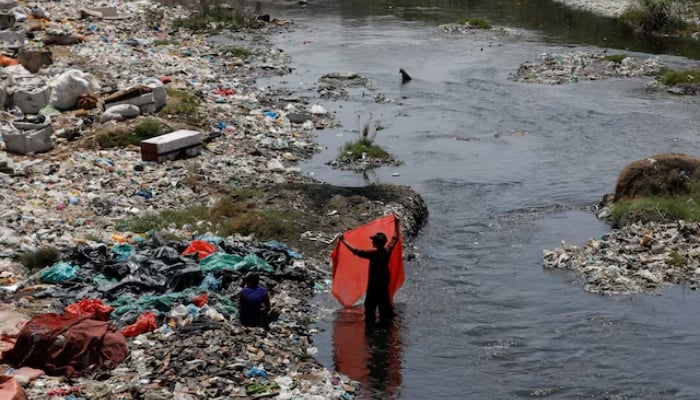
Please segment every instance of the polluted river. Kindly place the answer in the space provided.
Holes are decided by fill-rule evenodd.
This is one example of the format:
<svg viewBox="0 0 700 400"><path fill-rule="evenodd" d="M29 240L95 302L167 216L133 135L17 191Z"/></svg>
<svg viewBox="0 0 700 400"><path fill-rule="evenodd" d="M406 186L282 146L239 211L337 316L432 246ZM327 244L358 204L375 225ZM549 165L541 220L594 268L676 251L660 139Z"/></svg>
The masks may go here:
<svg viewBox="0 0 700 400"><path fill-rule="evenodd" d="M361 309L344 310L325 292L314 300L320 310L315 339L318 360L364 384L361 398L459 399L559 398L566 399L697 399L700 395L694 350L700 347L700 294L680 285L653 295L604 296L587 293L574 273L544 270L541 253L564 242L578 244L605 234L610 229L590 211L605 193L611 193L620 170L630 162L664 152L698 153L700 116L699 98L644 90L651 77L584 81L556 86L517 82L508 78L523 63L542 55L581 51L602 51L657 58L667 66L697 66L700 48L696 42L641 40L617 20L570 9L548 1L436 1L428 3L406 1L362 2L339 0L265 10L294 21L294 29L275 36L276 45L292 56L294 72L264 83L318 98L313 88L323 74L348 70L370 79L368 86L350 90L347 98L318 100L339 119L340 127L318 131L318 141L326 149L301 168L325 183L356 186L378 181L411 186L423 196L429 208L430 218L415 240L419 257L406 262L406 282L397 297L398 322L380 335L365 335ZM375 140L404 163L363 173L332 169L327 163L336 157L341 144L354 139L369 118L383 126ZM505 36L490 32L461 34L438 32L437 25L477 16L509 29ZM403 67L414 79L402 85L398 70Z"/></svg>

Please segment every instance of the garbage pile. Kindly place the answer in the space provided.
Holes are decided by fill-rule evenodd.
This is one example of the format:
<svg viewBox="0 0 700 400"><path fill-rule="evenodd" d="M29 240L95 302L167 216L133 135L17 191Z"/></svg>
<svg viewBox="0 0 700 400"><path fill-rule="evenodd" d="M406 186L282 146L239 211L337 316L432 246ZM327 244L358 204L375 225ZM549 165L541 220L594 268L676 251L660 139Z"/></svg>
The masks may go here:
<svg viewBox="0 0 700 400"><path fill-rule="evenodd" d="M627 78L648 76L658 74L662 67L657 57L641 59L627 56L617 56L594 52L574 52L559 54L541 54L537 62L527 62L521 65L516 72L510 75L510 79L520 82L548 84L552 85L577 82L585 80L596 80L612 78Z"/></svg>
<svg viewBox="0 0 700 400"><path fill-rule="evenodd" d="M243 35L233 48L228 40L210 40L172 25L173 18L187 18L192 11L148 1L117 2L115 6L83 8L83 2L68 0L26 6L13 0L2 0L0 6L0 116L0 200L8 206L0 210L0 298L27 317L81 315L81 320L104 322L101 327L125 338L129 356L101 362L105 368L81 369L69 363L81 377L74 380L32 358L31 366L1 364L0 392L26 390L26 398L153 399L201 399L275 395L279 398L351 398L355 384L320 367L312 357L315 350L310 344L312 314L306 301L320 276L280 243L257 244L206 237L207 226L178 227L180 237L197 237L199 242L170 242L156 236L119 238L118 221L165 209L211 204L226 190L253 185L308 181L294 164L320 150L314 139L316 130L334 124L333 116L319 105L297 97L276 97L273 91L258 84L258 78L288 72L289 57L269 44L262 35L287 25L272 21L256 35ZM236 294L245 270L261 271L281 316L267 331L244 328L237 323ZM139 123L152 120L182 134L173 141L151 143L156 152L144 158L142 145L104 146L100 140L109 131L133 135ZM48 247L61 249L62 259L28 278L15 257ZM0 350L36 337L32 325L14 324L0 329ZM187 160L171 159L166 147L180 144L182 137L187 138ZM66 344L65 334L45 339L54 346Z"/></svg>
<svg viewBox="0 0 700 400"><path fill-rule="evenodd" d="M633 224L619 229L615 229L600 239L592 239L582 246L565 244L553 250L543 250L543 267L548 268L570 269L578 273L583 278L585 291L607 295L616 295L643 292L657 292L662 289L676 284L687 284L692 288L697 288L700 281L700 250L697 245L700 241L700 224L680 221L672 224L649 223L645 224Z"/></svg>
<svg viewBox="0 0 700 400"><path fill-rule="evenodd" d="M45 348L34 343L54 343L59 334L67 341L86 336L68 333L68 326L74 327L76 322L89 324L89 328L78 328L81 333L90 329L120 329L120 337L134 337L129 343L128 358L120 356L109 365L112 371L103 381L118 398L139 398L155 391L167 399L178 393L193 399L226 399L232 396L276 395L285 398L320 396L324 398L349 398L357 388L353 382L322 369L313 358L315 351L310 342L311 331L308 326L313 318L304 300L313 292L314 280L320 278L318 273L306 268L300 255L276 240L263 243L230 240L209 236L190 241L170 241L155 233L146 240L132 243L118 243L110 247L103 244L82 245L66 251L58 262L39 271L31 279L3 292L5 302L27 303L26 295L31 293L35 299L50 299L52 313L39 314L26 324L14 342L15 351L5 352L3 361L12 363L14 368L25 367L36 368L52 375L85 376L76 382L54 379L41 379L27 385L27 394L33 399L49 398L47 394L57 390L78 395L93 387L86 378L101 376L90 367L80 371L80 362L65 353L58 361L46 358L45 352L33 353L28 349ZM237 323L237 297L244 274L259 273L272 295L273 306L280 312L279 320L272 323L268 333L261 328L246 328ZM59 321L67 321L65 331L30 328L47 320L54 326ZM114 355L114 351L101 350L95 354ZM73 344L70 348L85 348L80 344ZM104 347L113 349L115 341ZM32 334L22 335L28 328Z"/></svg>

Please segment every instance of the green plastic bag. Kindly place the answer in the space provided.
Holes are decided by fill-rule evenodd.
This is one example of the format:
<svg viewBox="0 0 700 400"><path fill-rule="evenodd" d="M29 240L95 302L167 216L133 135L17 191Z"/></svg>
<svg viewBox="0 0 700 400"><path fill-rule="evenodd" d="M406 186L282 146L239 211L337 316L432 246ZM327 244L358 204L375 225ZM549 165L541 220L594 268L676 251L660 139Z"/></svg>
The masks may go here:
<svg viewBox="0 0 700 400"><path fill-rule="evenodd" d="M128 244L124 243L123 244L119 244L112 247L112 254L114 252L116 261L123 262L127 261L129 257L133 251L134 247Z"/></svg>
<svg viewBox="0 0 700 400"><path fill-rule="evenodd" d="M233 268L244 274L250 272L261 272L271 274L275 271L272 266L271 266L263 259L252 253L247 255L238 263Z"/></svg>
<svg viewBox="0 0 700 400"><path fill-rule="evenodd" d="M65 262L59 262L50 267L43 270L40 274L40 281L44 283L56 284L68 280L73 279L77 276L76 273L79 268L78 266L74 266Z"/></svg>
<svg viewBox="0 0 700 400"><path fill-rule="evenodd" d="M213 273L218 272L224 269L237 269L234 267L244 259L238 255L218 252L210 255L200 260L199 263L201 270L205 273Z"/></svg>
<svg viewBox="0 0 700 400"><path fill-rule="evenodd" d="M155 310L163 312L167 312L171 309L174 302L183 298L183 292L174 292L161 295L144 295L136 299L126 296L118 298L109 304L116 308L112 313L112 318L118 318L123 315L132 310L135 310L141 313L147 310Z"/></svg>

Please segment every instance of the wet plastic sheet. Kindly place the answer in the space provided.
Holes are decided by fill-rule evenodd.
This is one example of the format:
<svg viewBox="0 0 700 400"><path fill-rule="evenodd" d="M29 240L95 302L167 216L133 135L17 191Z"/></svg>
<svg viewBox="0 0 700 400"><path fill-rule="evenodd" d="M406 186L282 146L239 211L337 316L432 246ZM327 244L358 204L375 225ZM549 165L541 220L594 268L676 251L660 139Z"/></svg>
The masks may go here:
<svg viewBox="0 0 700 400"><path fill-rule="evenodd" d="M338 241L331 254L333 279L331 294L345 307L351 307L362 297L367 287L369 261L352 254L348 248ZM389 239L394 235L394 215L388 215L344 233L345 240L357 249L372 249L370 236L382 231ZM389 261L390 281L389 288L391 299L402 285L404 280L404 272L402 252L402 239L399 231L398 240Z"/></svg>
<svg viewBox="0 0 700 400"><path fill-rule="evenodd" d="M236 254L230 254L221 252L217 252L208 256L205 258L200 260L200 266L202 271L206 273L210 273L211 272L215 273L225 269L234 269L235 265L236 265L244 259L242 257Z"/></svg>

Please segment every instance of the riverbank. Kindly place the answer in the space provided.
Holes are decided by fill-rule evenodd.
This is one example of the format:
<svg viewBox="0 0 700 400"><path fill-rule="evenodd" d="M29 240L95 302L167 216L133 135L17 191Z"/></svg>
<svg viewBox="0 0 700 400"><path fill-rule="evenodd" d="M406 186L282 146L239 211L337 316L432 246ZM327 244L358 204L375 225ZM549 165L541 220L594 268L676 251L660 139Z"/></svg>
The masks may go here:
<svg viewBox="0 0 700 400"><path fill-rule="evenodd" d="M24 155L2 154L0 178L0 200L18 206L0 212L7 224L0 228L0 292L9 309L2 310L22 320L43 312L62 312L68 298L81 298L69 280L47 286L39 271L29 270L18 261L40 249L56 249L62 254L104 252L112 263L115 249L130 246L133 252L164 246L178 253L194 239L209 239L222 249L227 242L253 253L264 247L261 242L281 234L284 244L301 253L284 258L283 270L300 269L298 274L271 274L264 282L274 286L273 305L282 312L269 331L242 329L226 299L234 298L240 285L240 274L234 273L221 289L209 288L210 302L173 327L168 320L177 319L178 307L191 307L190 295L180 294L156 312L158 330L129 339L129 358L110 372L90 371L77 380L43 376L25 383L30 399L44 399L56 393L81 394L88 398L247 398L274 394L279 398L351 398L358 385L320 366L313 358L313 311L307 304L315 290L325 290L329 277L328 252L337 233L390 212L399 214L407 238L417 231L428 214L419 195L407 187L386 186L343 188L316 183L301 173L296 163L316 153L315 132L334 123L321 105L287 92L258 86L257 78L290 72L290 59L265 38L292 25L293 21L260 22L261 27L225 34L214 40L173 27L173 21L190 16L192 11L145 2L122 4L113 10L80 12L80 2L66 1L35 9L19 9L16 24L34 32L26 47L52 51L51 63L32 74L15 65L10 72L15 83L7 89L49 90L63 73L73 68L95 83L79 95L81 101L94 97L97 107L42 108L56 134L50 151ZM200 156L161 163L143 162L138 145L106 146L104 138L120 137L153 125L169 130L184 129L199 131L205 139ZM156 78L152 93L164 88L168 96L160 112L136 104L136 118L104 112L104 100L116 92L131 93L134 85ZM184 216L206 209L208 221L184 220ZM213 223L213 208L233 224L226 227ZM23 117L16 111L3 117L8 129ZM72 296L35 298L35 294L64 290ZM136 308L118 323L120 328L137 320ZM135 304L154 293L144 292L131 296ZM17 375L7 364L0 366L0 372ZM68 45L44 44L58 37ZM177 221L166 210L181 210ZM92 281L78 271L83 285ZM2 328L15 335L17 325ZM103 267L101 259L92 259L94 266ZM152 235L156 226L164 238ZM107 397L89 395L97 391ZM185 265L197 265L188 258Z"/></svg>
<svg viewBox="0 0 700 400"><path fill-rule="evenodd" d="M569 7L589 11L601 15L612 17L618 17L633 4L633 0L616 0L612 1L602 0L555 0Z"/></svg>

